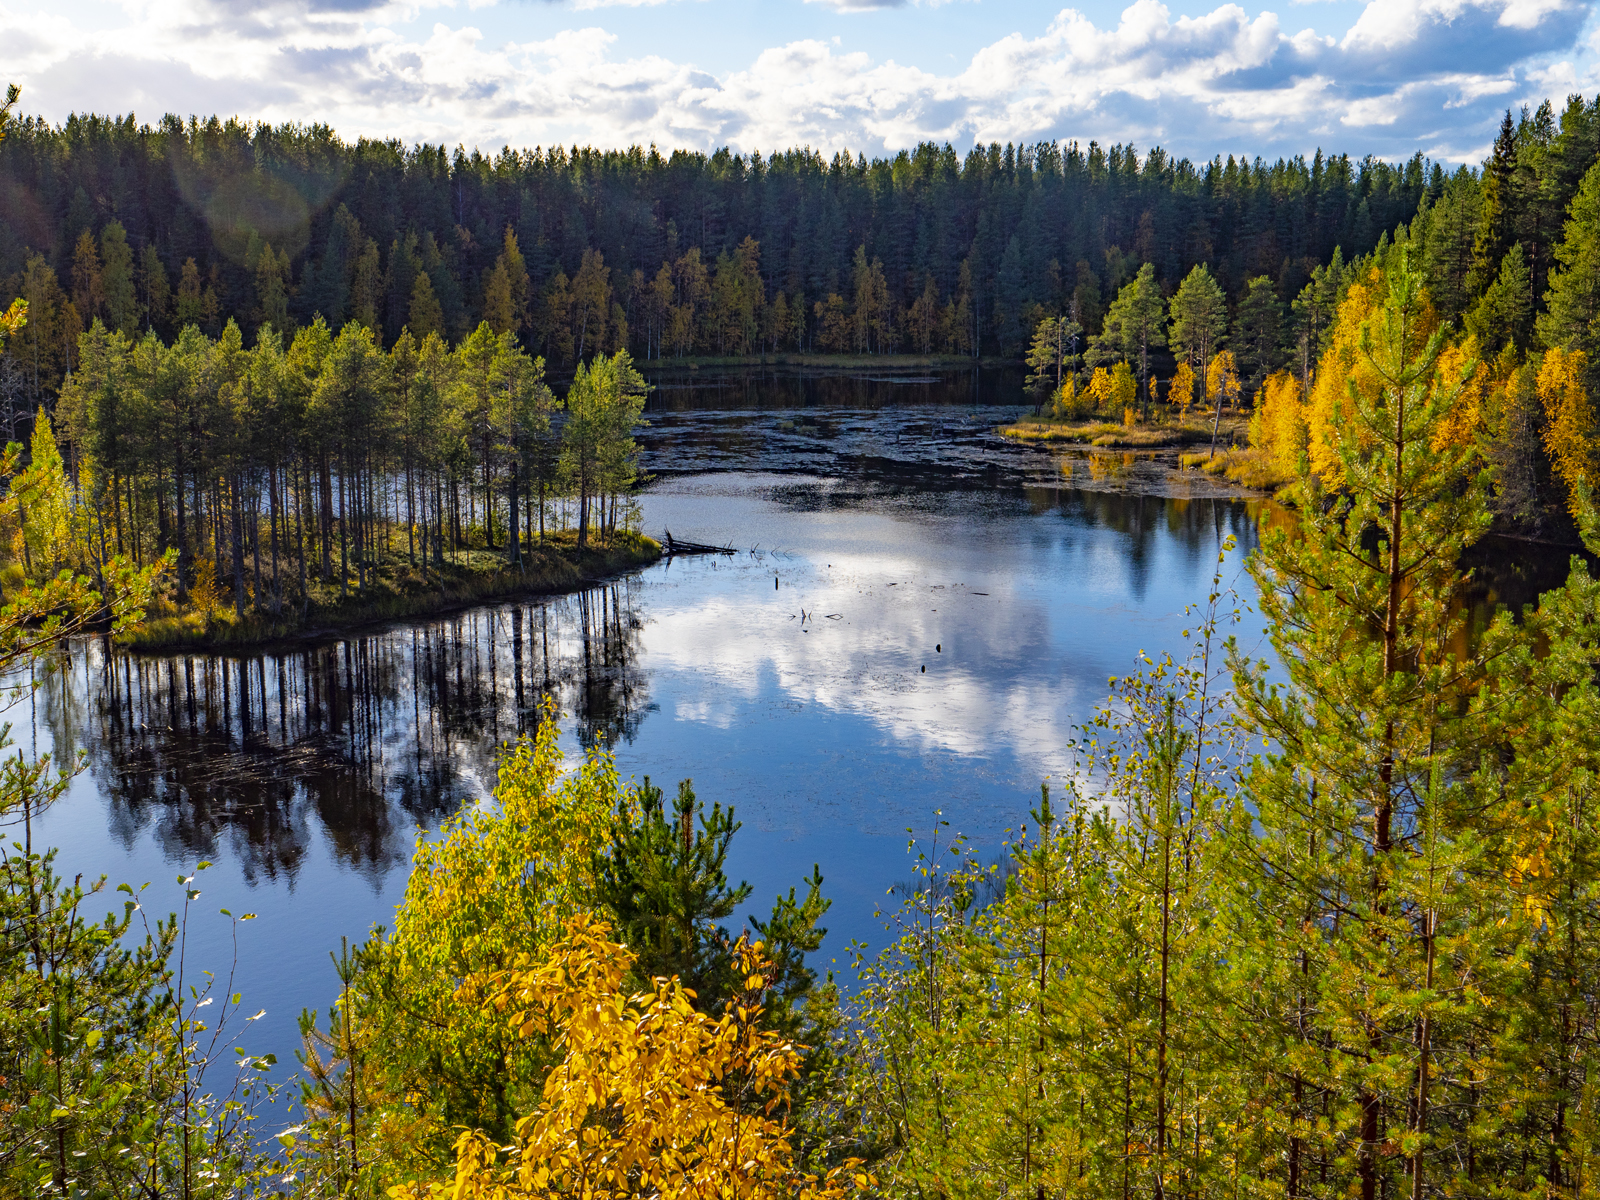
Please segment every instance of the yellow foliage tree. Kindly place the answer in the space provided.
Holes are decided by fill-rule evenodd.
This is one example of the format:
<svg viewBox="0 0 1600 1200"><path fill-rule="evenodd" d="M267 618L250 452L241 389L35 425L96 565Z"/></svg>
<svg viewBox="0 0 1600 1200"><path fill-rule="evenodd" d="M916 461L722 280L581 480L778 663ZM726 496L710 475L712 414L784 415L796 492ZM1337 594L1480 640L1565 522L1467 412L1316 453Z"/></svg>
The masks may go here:
<svg viewBox="0 0 1600 1200"><path fill-rule="evenodd" d="M1280 371L1268 377L1259 393L1249 432L1251 446L1263 454L1277 473L1287 477L1298 475L1302 470L1308 443L1308 426L1299 383L1290 371Z"/></svg>
<svg viewBox="0 0 1600 1200"><path fill-rule="evenodd" d="M516 1144L505 1159L496 1141L470 1130L457 1140L454 1177L447 1183L401 1185L389 1193L397 1198L446 1197L452 1200L667 1197L689 1200L762 1200L779 1197L812 1200L839 1197L871 1182L851 1161L822 1180L796 1169L784 1117L790 1084L799 1073L799 1049L760 1026L761 1001L774 973L760 946L741 939L736 952L745 987L719 1018L700 1013L678 980L657 979L654 992L630 997L620 990L635 958L602 921L580 914L567 920L564 939L545 957L524 957L502 975L486 1009L519 1037L539 1039L561 1055L546 1077L539 1104L516 1124ZM479 989L470 979L460 995L471 1003Z"/></svg>
<svg viewBox="0 0 1600 1200"><path fill-rule="evenodd" d="M1103 367L1096 367L1085 389L1086 395L1091 398L1097 411L1104 411L1111 401L1111 373Z"/></svg>
<svg viewBox="0 0 1600 1200"><path fill-rule="evenodd" d="M17 473L11 484L11 494L17 502L19 518L14 543L14 557L23 559L30 574L48 576L71 566L81 546L73 528L73 491L48 417L41 407L36 416L30 447L30 465Z"/></svg>
<svg viewBox="0 0 1600 1200"><path fill-rule="evenodd" d="M1187 417L1190 408L1194 402L1198 381L1193 368L1185 361L1180 363L1169 387L1169 402L1179 408L1180 417Z"/></svg>
<svg viewBox="0 0 1600 1200"><path fill-rule="evenodd" d="M1455 400L1434 436L1433 447L1438 450L1454 447L1468 447L1481 437L1492 382L1490 365L1479 360L1477 336L1470 334L1460 341L1449 344L1441 350L1436 366L1432 390L1436 397L1444 389L1455 389Z"/></svg>
<svg viewBox="0 0 1600 1200"><path fill-rule="evenodd" d="M1072 419L1080 415L1080 401L1075 382L1070 375L1065 378L1053 397L1051 407L1051 415L1058 419Z"/></svg>
<svg viewBox="0 0 1600 1200"><path fill-rule="evenodd" d="M25 327L27 316L27 301L18 297L12 301L8 309L0 313L0 351L3 351L8 338L17 334Z"/></svg>
<svg viewBox="0 0 1600 1200"><path fill-rule="evenodd" d="M1237 364L1232 351L1223 350L1213 356L1206 370L1206 394L1208 403L1230 406L1236 405L1239 396L1240 386Z"/></svg>
<svg viewBox="0 0 1600 1200"><path fill-rule="evenodd" d="M1383 343L1388 326L1372 318L1382 310L1388 291L1386 276L1374 267L1363 278L1351 283L1338 308L1307 402L1310 469L1331 487L1342 484L1337 428L1352 410L1351 389L1375 404L1385 384L1374 363L1392 355L1392 349ZM1405 358L1414 357L1439 327L1439 319L1431 302L1423 292L1414 319L1403 324L1412 343L1402 348ZM1436 379L1447 378L1442 354ZM1467 360L1459 355L1451 361L1458 369Z"/></svg>
<svg viewBox="0 0 1600 1200"><path fill-rule="evenodd" d="M1096 368L1086 390L1093 397L1097 410L1102 414L1123 415L1126 409L1137 404L1138 383L1129 364L1125 360L1117 362L1110 371L1102 367Z"/></svg>
<svg viewBox="0 0 1600 1200"><path fill-rule="evenodd" d="M1537 390L1548 417L1545 440L1557 473L1568 490L1570 512L1580 520L1580 483L1586 482L1591 488L1600 477L1600 435L1592 403L1583 384L1584 373L1587 369L1587 355L1582 351L1568 351L1557 348L1546 353L1537 377Z"/></svg>
<svg viewBox="0 0 1600 1200"><path fill-rule="evenodd" d="M501 757L494 804L466 809L432 838L420 839L394 929L364 948L358 995L358 1038L375 1060L366 1070L373 1108L382 1113L381 1127L369 1131L398 1173L415 1175L443 1167L460 1127L472 1128L504 1140L511 1136L516 1117L537 1098L551 1053L534 1040L514 1036L474 990L477 985L560 942L568 918L593 907L593 863L608 841L615 821L633 802L608 753L593 750L576 771L564 772L553 709L546 705L535 738L508 748Z"/></svg>

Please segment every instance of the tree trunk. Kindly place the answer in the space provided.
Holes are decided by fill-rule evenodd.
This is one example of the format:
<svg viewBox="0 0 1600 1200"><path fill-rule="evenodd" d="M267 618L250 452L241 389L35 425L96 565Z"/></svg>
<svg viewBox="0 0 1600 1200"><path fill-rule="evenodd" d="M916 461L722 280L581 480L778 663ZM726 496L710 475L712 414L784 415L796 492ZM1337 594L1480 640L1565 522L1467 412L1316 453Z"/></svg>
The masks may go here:
<svg viewBox="0 0 1600 1200"><path fill-rule="evenodd" d="M321 563L321 578L325 583L331 576L331 544L333 524L333 496L328 455L324 452L320 457L321 519L320 523Z"/></svg>
<svg viewBox="0 0 1600 1200"><path fill-rule="evenodd" d="M245 594L242 516L240 511L241 497L238 476L236 472L230 480L231 501L231 543L236 615L237 619L242 622L244 618L244 600Z"/></svg>
<svg viewBox="0 0 1600 1200"><path fill-rule="evenodd" d="M519 521L519 464L513 456L510 474L508 514L509 518L508 526L510 555L510 562L521 568L522 560Z"/></svg>

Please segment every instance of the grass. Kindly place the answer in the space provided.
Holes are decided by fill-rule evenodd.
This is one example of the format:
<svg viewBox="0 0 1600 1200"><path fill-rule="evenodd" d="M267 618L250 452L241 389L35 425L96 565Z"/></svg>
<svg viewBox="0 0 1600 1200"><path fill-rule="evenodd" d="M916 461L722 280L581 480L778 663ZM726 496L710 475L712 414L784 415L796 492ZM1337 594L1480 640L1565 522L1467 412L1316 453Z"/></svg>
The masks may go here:
<svg viewBox="0 0 1600 1200"><path fill-rule="evenodd" d="M181 610L165 600L152 606L144 624L121 640L126 649L156 651L183 648L237 650L280 642L334 636L374 623L438 614L497 599L574 591L609 576L656 561L662 552L658 543L643 535L619 532L610 545L595 545L578 552L573 531L547 536L545 546L526 553L523 569L509 567L501 551L470 550L449 556L443 569L414 567L404 555L391 555L369 574L367 589L357 594L353 567L349 594L341 597L338 582L310 581L310 603L304 611L287 597L281 614L247 609L242 620L236 615L228 588L210 611L197 606Z"/></svg>
<svg viewBox="0 0 1600 1200"><path fill-rule="evenodd" d="M1076 421L1051 418L1021 420L998 428L998 433L1014 441L1038 443L1061 442L1111 448L1154 448L1191 445L1210 442L1212 433L1210 421L1182 421L1172 424L1128 425L1100 420ZM1218 435L1219 441L1232 439L1236 426L1242 428L1243 420L1224 420Z"/></svg>
<svg viewBox="0 0 1600 1200"><path fill-rule="evenodd" d="M1185 468L1202 470L1246 487L1263 490L1275 491L1293 481L1294 475L1285 471L1260 451L1252 448L1221 448L1214 456L1207 453L1186 453L1180 455L1180 465Z"/></svg>

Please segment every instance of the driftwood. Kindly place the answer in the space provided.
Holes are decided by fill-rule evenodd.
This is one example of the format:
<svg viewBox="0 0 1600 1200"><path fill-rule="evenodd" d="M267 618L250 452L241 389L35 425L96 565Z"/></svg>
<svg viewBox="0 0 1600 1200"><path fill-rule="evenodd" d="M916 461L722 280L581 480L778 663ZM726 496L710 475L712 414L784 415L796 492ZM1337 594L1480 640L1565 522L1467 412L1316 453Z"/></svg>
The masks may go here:
<svg viewBox="0 0 1600 1200"><path fill-rule="evenodd" d="M719 554L731 556L738 552L731 546L718 546L675 539L669 531L665 531L664 544L666 556L706 554Z"/></svg>

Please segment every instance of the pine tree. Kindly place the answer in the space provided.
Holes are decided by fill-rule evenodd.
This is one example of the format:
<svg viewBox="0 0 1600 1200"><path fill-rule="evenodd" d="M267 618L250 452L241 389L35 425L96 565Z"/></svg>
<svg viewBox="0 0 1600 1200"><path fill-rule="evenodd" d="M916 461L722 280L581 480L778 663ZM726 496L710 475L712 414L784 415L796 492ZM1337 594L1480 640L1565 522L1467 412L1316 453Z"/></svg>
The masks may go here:
<svg viewBox="0 0 1600 1200"><path fill-rule="evenodd" d="M1456 1008L1476 1004L1491 970L1478 953L1494 918L1458 889L1474 875L1482 848L1455 823L1471 806L1452 781L1471 769L1496 732L1471 706L1510 622L1499 620L1469 658L1458 653L1460 554L1487 529L1484 485L1473 447L1439 446L1436 435L1467 387L1468 369L1440 370L1445 338L1422 300L1422 282L1403 257L1384 281L1384 300L1362 324L1358 350L1378 386L1351 389L1335 446L1346 490L1331 507L1306 498L1296 532L1270 531L1252 568L1289 687L1271 687L1267 674L1240 661L1236 681L1247 729L1277 748L1252 760L1245 794L1262 827L1268 879L1302 933L1286 951L1305 956L1304 1002L1315 1015L1309 1026L1283 1015L1284 1063L1295 1082L1290 1119L1298 1137L1313 1137L1302 1085L1326 1102L1312 1149L1363 1200L1394 1189L1405 1165L1419 1189L1436 1132L1425 1083L1468 1049L1464 1041L1448 1043L1431 1021L1457 1022ZM1399 1156L1384 1148L1404 1128ZM1481 938L1457 951L1458 938Z"/></svg>
<svg viewBox="0 0 1600 1200"><path fill-rule="evenodd" d="M79 237L74 249L72 267L72 301L81 326L74 334L86 328L95 319L105 315L105 292L102 266L93 236L86 229Z"/></svg>
<svg viewBox="0 0 1600 1200"><path fill-rule="evenodd" d="M1149 367L1150 351L1167 345L1167 332L1163 320L1164 306L1153 264L1145 263L1139 269L1134 279L1122 287L1107 313L1101 333L1090 339L1089 363L1106 362L1119 358L1133 364L1142 392L1142 416L1148 420L1151 401Z"/></svg>
<svg viewBox="0 0 1600 1200"><path fill-rule="evenodd" d="M144 312L148 329L160 323L164 328L171 299L171 291L166 271L159 254L153 244L146 244L141 257L141 281L144 292Z"/></svg>
<svg viewBox="0 0 1600 1200"><path fill-rule="evenodd" d="M290 264L287 252L275 254L269 242L263 248L257 260L255 285L258 304L253 315L258 325L268 325L281 334L292 332L293 328L288 308Z"/></svg>
<svg viewBox="0 0 1600 1200"><path fill-rule="evenodd" d="M407 325L414 336L420 340L432 335L443 335L443 313L427 272L418 272L410 300Z"/></svg>
<svg viewBox="0 0 1600 1200"><path fill-rule="evenodd" d="M1477 338L1479 354L1491 359L1509 346L1513 352L1525 352L1529 346L1533 331L1534 302L1532 276L1521 243L1516 243L1504 255L1496 278L1464 318L1464 327Z"/></svg>
<svg viewBox="0 0 1600 1200"><path fill-rule="evenodd" d="M1042 408L1045 395L1059 392L1065 379L1070 379L1075 366L1076 346L1082 331L1080 326L1069 318L1051 316L1041 321L1035 329L1026 360L1031 372L1025 379L1025 387L1036 398L1036 408Z"/></svg>
<svg viewBox="0 0 1600 1200"><path fill-rule="evenodd" d="M107 322L109 327L130 336L137 332L142 314L137 296L133 255L127 241L126 231L119 221L107 222L101 233L102 278Z"/></svg>
<svg viewBox="0 0 1600 1200"><path fill-rule="evenodd" d="M1222 343L1227 327L1226 302L1222 290L1203 265L1196 265L1184 280L1169 302L1171 328L1170 341L1175 353L1190 369L1190 379L1197 381L1203 376L1215 353ZM1179 402L1185 409L1195 398L1191 395L1180 396Z"/></svg>
<svg viewBox="0 0 1600 1200"><path fill-rule="evenodd" d="M1236 314L1232 345L1238 361L1242 385L1247 395L1256 396L1266 380L1282 363L1281 331L1282 307L1270 277L1259 276L1249 281L1246 293Z"/></svg>

